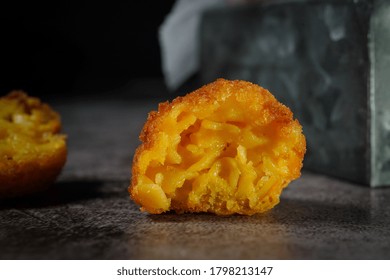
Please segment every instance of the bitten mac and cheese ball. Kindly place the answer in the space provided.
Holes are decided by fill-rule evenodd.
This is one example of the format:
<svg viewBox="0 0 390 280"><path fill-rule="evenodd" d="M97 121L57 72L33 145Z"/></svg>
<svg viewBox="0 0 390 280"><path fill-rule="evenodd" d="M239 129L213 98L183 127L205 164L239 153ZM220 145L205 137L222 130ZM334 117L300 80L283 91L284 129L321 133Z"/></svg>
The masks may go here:
<svg viewBox="0 0 390 280"><path fill-rule="evenodd" d="M39 99L31 97L20 91L14 91L8 95L0 98L0 198L17 196L31 193L45 189L55 181L65 163L67 151L66 146L65 136L58 133L61 127L60 116L46 104L42 103Z"/></svg>
<svg viewBox="0 0 390 280"><path fill-rule="evenodd" d="M141 210L156 214L172 210L179 213L188 212L210 212L220 215L239 214L250 215L267 211L278 204L281 192L291 181L299 177L306 148L306 144L301 125L295 120L289 108L279 103L269 91L249 82L219 79L183 97L160 104L157 112L151 112L140 136L142 143L135 152L132 169L132 181L129 190L134 201L141 206Z"/></svg>

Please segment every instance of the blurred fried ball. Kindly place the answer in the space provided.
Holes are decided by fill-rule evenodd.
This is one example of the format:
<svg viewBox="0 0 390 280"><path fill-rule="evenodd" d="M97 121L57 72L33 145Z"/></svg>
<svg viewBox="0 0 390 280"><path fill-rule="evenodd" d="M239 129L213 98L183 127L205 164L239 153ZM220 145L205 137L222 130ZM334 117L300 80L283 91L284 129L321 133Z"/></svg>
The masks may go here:
<svg viewBox="0 0 390 280"><path fill-rule="evenodd" d="M11 197L23 195L46 189L54 182L65 164L67 152L66 145L66 136L59 134L61 127L60 116L48 105L41 102L38 98L30 97L25 93L20 91L14 91L6 96L0 98L0 198Z"/></svg>

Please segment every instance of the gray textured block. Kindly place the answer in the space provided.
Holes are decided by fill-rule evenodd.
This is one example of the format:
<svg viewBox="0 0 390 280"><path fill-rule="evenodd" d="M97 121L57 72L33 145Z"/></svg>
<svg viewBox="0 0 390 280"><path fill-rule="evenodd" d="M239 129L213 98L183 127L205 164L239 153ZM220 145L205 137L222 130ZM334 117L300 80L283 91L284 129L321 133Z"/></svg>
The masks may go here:
<svg viewBox="0 0 390 280"><path fill-rule="evenodd" d="M255 5L209 10L203 14L200 36L201 46L201 78L203 83L209 82L218 77L248 80L259 84L268 89L282 102L290 107L303 126L307 138L308 150L305 160L304 166L309 169L372 186L390 185L390 5L390 1L347 0L341 1L322 0L318 1L267 1Z"/></svg>

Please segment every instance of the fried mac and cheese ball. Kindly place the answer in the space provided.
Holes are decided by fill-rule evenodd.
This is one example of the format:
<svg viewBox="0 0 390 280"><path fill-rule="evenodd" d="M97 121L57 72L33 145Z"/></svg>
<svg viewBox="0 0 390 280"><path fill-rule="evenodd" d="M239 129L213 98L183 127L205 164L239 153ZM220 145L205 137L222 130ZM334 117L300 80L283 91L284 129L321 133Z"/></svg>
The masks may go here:
<svg viewBox="0 0 390 280"><path fill-rule="evenodd" d="M59 134L61 126L59 115L46 104L42 103L39 99L31 97L20 91L14 91L0 99L0 198L17 196L45 189L53 183L64 165L66 160L66 144L64 135Z"/></svg>
<svg viewBox="0 0 390 280"><path fill-rule="evenodd" d="M183 97L160 104L157 112L151 112L140 136L142 143L135 152L132 169L132 182L129 189L132 198L143 210L153 214L174 210L179 213L188 212L210 212L220 215L239 214L250 215L267 211L278 204L281 191L293 180L299 177L306 148L306 144L301 125L295 120L289 108L279 103L269 91L249 82L219 79Z"/></svg>

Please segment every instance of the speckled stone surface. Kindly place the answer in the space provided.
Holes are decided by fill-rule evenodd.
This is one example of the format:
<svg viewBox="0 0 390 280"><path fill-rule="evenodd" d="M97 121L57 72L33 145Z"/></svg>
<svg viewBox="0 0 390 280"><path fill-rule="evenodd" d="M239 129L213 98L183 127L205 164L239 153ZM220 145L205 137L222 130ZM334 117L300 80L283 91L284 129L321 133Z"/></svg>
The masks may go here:
<svg viewBox="0 0 390 280"><path fill-rule="evenodd" d="M138 143L138 134L149 110L157 107L157 100L148 102L105 99L88 100L84 99L58 103L53 105L62 115L65 130L69 138L69 158L63 173L56 184L48 191L34 196L4 201L0 201L0 259L390 259L390 189L372 189L308 172L288 187L283 194L279 205L267 213L262 215L221 217L209 214L176 214L150 215L139 211L137 206L129 199L127 192L130 176L130 169L133 152Z"/></svg>

